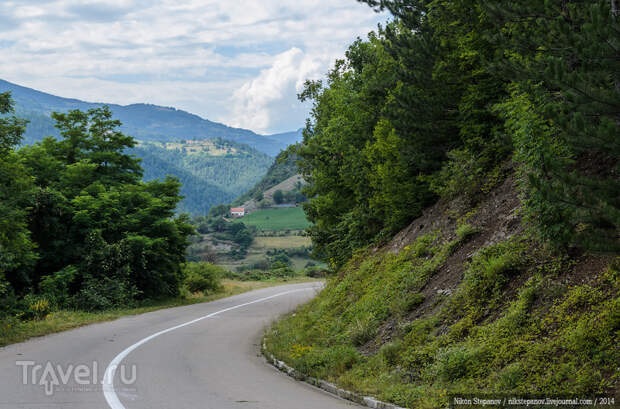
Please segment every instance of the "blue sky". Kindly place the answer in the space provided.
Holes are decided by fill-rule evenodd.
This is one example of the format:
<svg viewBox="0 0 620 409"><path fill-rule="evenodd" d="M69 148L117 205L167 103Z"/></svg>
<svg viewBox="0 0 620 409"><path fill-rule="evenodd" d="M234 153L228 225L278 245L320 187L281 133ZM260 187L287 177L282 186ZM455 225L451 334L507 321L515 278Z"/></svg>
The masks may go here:
<svg viewBox="0 0 620 409"><path fill-rule="evenodd" d="M180 108L209 119L263 133L287 131L302 127L310 106L298 103L296 96L305 79L321 79L337 59L342 57L347 46L358 36L364 37L388 18L353 0L38 0L2 1L0 5L0 47L4 56L0 71L0 78L57 95L91 101L125 104L144 102Z"/></svg>

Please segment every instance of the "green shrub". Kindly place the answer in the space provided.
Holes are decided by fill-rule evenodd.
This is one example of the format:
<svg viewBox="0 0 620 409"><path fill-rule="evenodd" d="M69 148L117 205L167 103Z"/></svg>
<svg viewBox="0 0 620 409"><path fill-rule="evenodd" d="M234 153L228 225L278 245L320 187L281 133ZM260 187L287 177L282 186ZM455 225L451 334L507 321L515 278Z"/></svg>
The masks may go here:
<svg viewBox="0 0 620 409"><path fill-rule="evenodd" d="M87 311L97 311L131 307L136 304L136 299L140 293L135 286L123 280L106 277L100 278L90 278L84 283L82 288L77 294L73 296L70 302L75 308Z"/></svg>
<svg viewBox="0 0 620 409"><path fill-rule="evenodd" d="M445 163L440 171L430 176L422 176L422 179L429 182L431 190L442 197L450 199L460 196L471 204L475 203L485 194L505 179L505 174L498 164L505 157L506 153L495 152L498 155L481 155L471 152L466 149L456 149L447 153L449 161Z"/></svg>
<svg viewBox="0 0 620 409"><path fill-rule="evenodd" d="M295 273L291 266L282 262L276 262L271 264L270 271L271 275L277 277L291 277L295 275Z"/></svg>
<svg viewBox="0 0 620 409"><path fill-rule="evenodd" d="M528 263L526 252L527 245L516 239L496 244L482 250L473 257L464 275L463 283L457 294L451 299L450 306L445 312L453 313L460 317L464 310L478 317L484 308L494 308L503 298L503 290L513 274L518 273L521 267Z"/></svg>
<svg viewBox="0 0 620 409"><path fill-rule="evenodd" d="M355 319L350 330L349 336L353 344L357 346L361 346L370 340L376 335L377 329L377 324L373 318L369 317L366 317L361 319Z"/></svg>
<svg viewBox="0 0 620 409"><path fill-rule="evenodd" d="M398 341L394 341L384 344L380 349L379 353L387 364L391 366L396 366L400 360L400 356L402 352L402 344Z"/></svg>
<svg viewBox="0 0 620 409"><path fill-rule="evenodd" d="M8 282L4 279L4 275L0 272L0 320L9 319L23 310L13 290Z"/></svg>
<svg viewBox="0 0 620 409"><path fill-rule="evenodd" d="M48 299L57 307L63 307L67 305L70 299L71 293L70 291L78 274L77 269L73 266L67 266L67 267L51 275L42 277L41 283L39 284L40 294Z"/></svg>
<svg viewBox="0 0 620 409"><path fill-rule="evenodd" d="M476 234L480 231L479 229L467 223L461 223L463 224L459 224L455 232L457 237L458 242L463 242Z"/></svg>
<svg viewBox="0 0 620 409"><path fill-rule="evenodd" d="M479 350L465 345L456 345L446 348L438 353L434 367L435 372L437 377L442 380L448 382L453 382L470 374L474 368L480 365L480 361L481 355Z"/></svg>
<svg viewBox="0 0 620 409"><path fill-rule="evenodd" d="M27 294L24 298L23 302L26 307L25 318L40 320L46 317L52 311L52 307L48 299L40 296L36 296L32 294Z"/></svg>
<svg viewBox="0 0 620 409"><path fill-rule="evenodd" d="M184 267L184 271L186 275L185 283L189 291L193 293L199 292L208 293L213 293L221 290L220 279L227 273L224 269L216 265L202 262L193 262L191 263L187 263Z"/></svg>
<svg viewBox="0 0 620 409"><path fill-rule="evenodd" d="M414 292L408 292L402 296L395 299L395 304L393 308L394 312L398 314L405 314L412 311L421 304L423 303L425 297L422 293Z"/></svg>
<svg viewBox="0 0 620 409"><path fill-rule="evenodd" d="M308 277L317 278L322 278L326 277L327 273L327 271L323 268L321 268L317 266L310 266L312 267L307 267L303 270L303 274Z"/></svg>

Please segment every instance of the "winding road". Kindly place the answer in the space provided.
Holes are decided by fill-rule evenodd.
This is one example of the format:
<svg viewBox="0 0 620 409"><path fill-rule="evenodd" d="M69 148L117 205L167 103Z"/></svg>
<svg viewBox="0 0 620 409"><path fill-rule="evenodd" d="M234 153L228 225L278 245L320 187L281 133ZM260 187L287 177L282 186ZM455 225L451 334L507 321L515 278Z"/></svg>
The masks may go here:
<svg viewBox="0 0 620 409"><path fill-rule="evenodd" d="M168 309L89 326L0 348L0 409L245 409L350 409L357 406L290 378L268 365L260 354L259 343L263 331L274 319L313 297L320 288L320 284L308 283L267 288L208 303Z"/></svg>

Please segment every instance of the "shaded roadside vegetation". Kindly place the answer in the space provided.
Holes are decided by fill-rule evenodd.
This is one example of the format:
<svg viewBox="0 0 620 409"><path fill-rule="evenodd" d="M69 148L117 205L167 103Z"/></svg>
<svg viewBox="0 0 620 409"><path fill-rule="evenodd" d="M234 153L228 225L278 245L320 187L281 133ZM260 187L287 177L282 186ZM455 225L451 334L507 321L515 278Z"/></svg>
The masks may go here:
<svg viewBox="0 0 620 409"><path fill-rule="evenodd" d="M137 303L132 307L122 307L101 311L85 311L74 309L61 309L50 312L38 319L24 320L4 320L0 329L0 347L6 345L24 341L30 338L60 332L94 323L114 320L124 316L141 314L162 309L213 301L218 299L227 297L245 292L276 285L300 282L305 282L304 277L292 280L247 281L242 282L224 278L219 281L218 292L208 292L184 293L179 297L150 300L145 300Z"/></svg>
<svg viewBox="0 0 620 409"><path fill-rule="evenodd" d="M90 310L127 306L138 300L177 296L183 279L181 265L184 261L187 239L193 230L185 216L175 216L175 208L180 199L178 182L173 179L141 183L142 171L138 160L123 151L134 146L135 141L117 130L120 123L112 119L109 109L103 108L86 112L74 111L67 114L53 114L63 139L46 138L42 142L15 150L27 124L15 118L4 118L0 124L2 186L0 192L3 218L0 239L0 286L3 317L30 315L34 305L49 304L49 308L69 307ZM3 114L11 110L9 94L2 94Z"/></svg>
<svg viewBox="0 0 620 409"><path fill-rule="evenodd" d="M188 217L174 213L181 198L179 181L170 178L142 183L142 171L139 160L125 152L136 144L134 139L118 131L120 123L112 118L107 108L53 115L61 135L59 140L49 137L38 143L17 149L27 123L10 115L12 102L9 94L0 94L0 103L0 174L0 343L7 343L92 322L114 318L120 315L194 302L207 296L231 293L233 287L220 285L227 272L209 263L186 263L186 250L195 231ZM234 232L239 240L243 232Z"/></svg>
<svg viewBox="0 0 620 409"><path fill-rule="evenodd" d="M503 1L455 0L413 1L363 0L372 7L389 10L396 18L365 40L357 39L323 82L309 81L299 98L315 103L301 145L295 148L310 201L303 207L313 225L309 229L316 253L337 269L318 298L278 323L266 335L267 350L304 373L407 407L424 408L446 407L449 393L531 393L612 396L617 392L620 324L619 308L620 150L620 30L617 1Z"/></svg>

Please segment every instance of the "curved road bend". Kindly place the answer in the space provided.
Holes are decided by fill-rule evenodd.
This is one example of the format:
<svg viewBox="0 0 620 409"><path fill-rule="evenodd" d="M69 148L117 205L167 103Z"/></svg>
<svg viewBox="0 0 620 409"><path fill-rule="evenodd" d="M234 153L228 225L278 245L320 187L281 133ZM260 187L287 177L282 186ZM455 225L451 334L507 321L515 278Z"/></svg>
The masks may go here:
<svg viewBox="0 0 620 409"><path fill-rule="evenodd" d="M124 318L111 322L93 325L0 348L0 409L252 409L351 409L358 406L336 398L308 385L295 381L266 364L259 351L259 342L263 331L274 319L313 297L319 285L310 283L267 288L208 303L170 309ZM111 362L120 363L115 372L113 388L107 387L105 374ZM194 320L199 320L188 325L182 325Z"/></svg>

